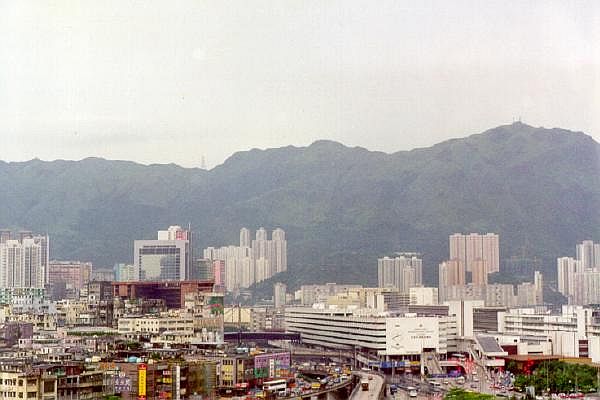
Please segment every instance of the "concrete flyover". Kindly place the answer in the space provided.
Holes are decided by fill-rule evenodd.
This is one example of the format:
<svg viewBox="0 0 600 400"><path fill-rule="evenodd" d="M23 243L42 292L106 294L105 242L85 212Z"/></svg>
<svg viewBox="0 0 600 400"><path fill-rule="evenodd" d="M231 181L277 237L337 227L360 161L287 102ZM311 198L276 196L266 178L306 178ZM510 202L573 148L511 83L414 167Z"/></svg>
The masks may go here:
<svg viewBox="0 0 600 400"><path fill-rule="evenodd" d="M338 384L318 390L309 392L286 398L282 398L282 400L287 399L297 400L300 399L323 400L345 400L349 399L353 388L355 383L353 379L348 379Z"/></svg>
<svg viewBox="0 0 600 400"><path fill-rule="evenodd" d="M301 343L301 338L300 334L296 333L278 332L245 332L240 331L236 332L224 332L224 340L227 342L235 342L240 343L252 341L253 342L264 342L276 340L290 341L293 343Z"/></svg>
<svg viewBox="0 0 600 400"><path fill-rule="evenodd" d="M383 399L385 395L385 377L381 374L371 371L370 372L364 371L353 371L353 375L358 377L359 381L352 393L349 399L352 400L372 400ZM368 390L362 390L360 382L364 378L369 379L369 386Z"/></svg>

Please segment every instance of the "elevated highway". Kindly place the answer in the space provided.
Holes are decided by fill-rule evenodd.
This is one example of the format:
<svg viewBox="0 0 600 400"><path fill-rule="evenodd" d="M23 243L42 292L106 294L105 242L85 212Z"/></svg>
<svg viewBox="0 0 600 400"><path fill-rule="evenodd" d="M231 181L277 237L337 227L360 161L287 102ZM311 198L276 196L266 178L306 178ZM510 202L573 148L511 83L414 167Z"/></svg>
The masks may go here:
<svg viewBox="0 0 600 400"><path fill-rule="evenodd" d="M224 338L226 342L236 342L240 343L249 342L263 342L279 340L282 341L289 341L293 343L301 343L301 335L297 333L279 332L240 332L224 332Z"/></svg>
<svg viewBox="0 0 600 400"><path fill-rule="evenodd" d="M383 399L385 395L385 380L384 376L374 372L358 371L353 371L353 375L357 377L359 381L349 398L351 400L370 400ZM368 390L363 390L360 383L361 379L368 379L369 385Z"/></svg>

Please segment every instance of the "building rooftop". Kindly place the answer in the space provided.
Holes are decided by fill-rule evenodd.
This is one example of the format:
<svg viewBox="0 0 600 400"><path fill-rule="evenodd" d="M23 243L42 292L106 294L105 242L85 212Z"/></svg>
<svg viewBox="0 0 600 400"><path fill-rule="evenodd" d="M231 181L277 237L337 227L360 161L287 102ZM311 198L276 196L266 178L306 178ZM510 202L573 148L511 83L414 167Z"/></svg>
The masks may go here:
<svg viewBox="0 0 600 400"><path fill-rule="evenodd" d="M476 339L482 349L486 353L503 353L505 352L502 348L498 343L495 338L491 336L487 336L477 335Z"/></svg>

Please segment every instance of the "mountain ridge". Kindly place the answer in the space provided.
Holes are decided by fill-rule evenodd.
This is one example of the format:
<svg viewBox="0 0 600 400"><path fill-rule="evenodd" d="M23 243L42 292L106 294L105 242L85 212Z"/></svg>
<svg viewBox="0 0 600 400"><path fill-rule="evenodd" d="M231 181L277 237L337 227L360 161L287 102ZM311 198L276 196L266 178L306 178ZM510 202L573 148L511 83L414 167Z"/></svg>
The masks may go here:
<svg viewBox="0 0 600 400"><path fill-rule="evenodd" d="M220 165L208 170L182 167L175 164L142 164L131 161L90 157L77 161L54 161L0 162L0 184L11 189L0 192L0 227L50 232L54 258L76 258L93 261L96 266L110 266L116 262L131 262L134 239L154 238L155 231L170 225L192 223L198 248L237 243L240 227L281 227L287 231L290 271L285 276L289 284L335 280L376 284L376 257L399 251L420 251L424 254L427 282L436 282L437 263L447 257L447 235L456 232L499 232L503 259L523 250L544 259L543 271L554 274L553 257L572 254L575 244L585 238L600 239L600 146L591 136L558 128L545 129L514 122L459 139L450 139L429 147L389 153L323 140L304 147L287 146L281 148L236 152Z"/></svg>

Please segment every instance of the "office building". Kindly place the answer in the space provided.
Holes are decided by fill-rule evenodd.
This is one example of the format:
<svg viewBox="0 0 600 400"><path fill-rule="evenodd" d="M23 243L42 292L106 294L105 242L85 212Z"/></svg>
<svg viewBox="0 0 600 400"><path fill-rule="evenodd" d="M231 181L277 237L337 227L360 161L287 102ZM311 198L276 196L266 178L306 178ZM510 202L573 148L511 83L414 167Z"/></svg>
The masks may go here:
<svg viewBox="0 0 600 400"><path fill-rule="evenodd" d="M139 281L139 269L135 265L129 264L119 263L114 265L113 270L114 280L118 282Z"/></svg>
<svg viewBox="0 0 600 400"><path fill-rule="evenodd" d="M118 297L122 299L161 299L165 301L167 308L181 308L185 303L186 295L192 295L200 293L213 292L213 285L211 281L173 281L171 282L112 282L112 293L114 297Z"/></svg>
<svg viewBox="0 0 600 400"><path fill-rule="evenodd" d="M302 285L299 290L296 291L294 297L301 304L307 306L311 306L315 303L325 303L329 297L342 293L349 292L349 291L362 288L362 285L348 285L332 283L325 283L327 284L315 285Z"/></svg>
<svg viewBox="0 0 600 400"><path fill-rule="evenodd" d="M333 306L316 305L311 308L305 307L286 307L285 321L288 332L301 333L303 343L329 349L357 352L359 362L382 368L396 367L421 369L420 356L424 351L435 351L442 355L450 351L448 343L456 337L456 317L435 316L425 317L410 315L391 317L368 309L344 308Z"/></svg>
<svg viewBox="0 0 600 400"><path fill-rule="evenodd" d="M499 272L499 235L492 233L488 233L484 235L473 233L467 235L456 233L449 236L449 247L450 259L456 259L462 264L467 272L472 272L475 260L482 260L486 265L486 269L488 273Z"/></svg>
<svg viewBox="0 0 600 400"><path fill-rule="evenodd" d="M190 272L190 280L210 280L215 281L215 273L213 264L213 260L207 259L202 258L200 259L196 259L194 263Z"/></svg>
<svg viewBox="0 0 600 400"><path fill-rule="evenodd" d="M517 341L520 347L524 347L526 342L540 346L540 342L547 345L540 348L544 354L552 354L570 357L580 357L580 343L585 341L587 354L588 328L591 324L592 310L577 306L563 306L560 314L550 314L545 309L527 308L516 308L498 313L498 329L501 334L520 337L521 339Z"/></svg>
<svg viewBox="0 0 600 400"><path fill-rule="evenodd" d="M70 261L58 261L54 260L49 262L48 267L48 284L55 285L64 282L66 285L67 289L71 288L75 290L81 290L90 279L92 271L92 262Z"/></svg>
<svg viewBox="0 0 600 400"><path fill-rule="evenodd" d="M167 231L158 231L157 240L134 240L134 266L139 272L139 280L144 281L182 281L187 279L191 266L191 256L190 243L191 233L178 226L171 226Z"/></svg>
<svg viewBox="0 0 600 400"><path fill-rule="evenodd" d="M411 305L435 305L439 304L438 292L438 288L432 287L412 287L409 291Z"/></svg>

